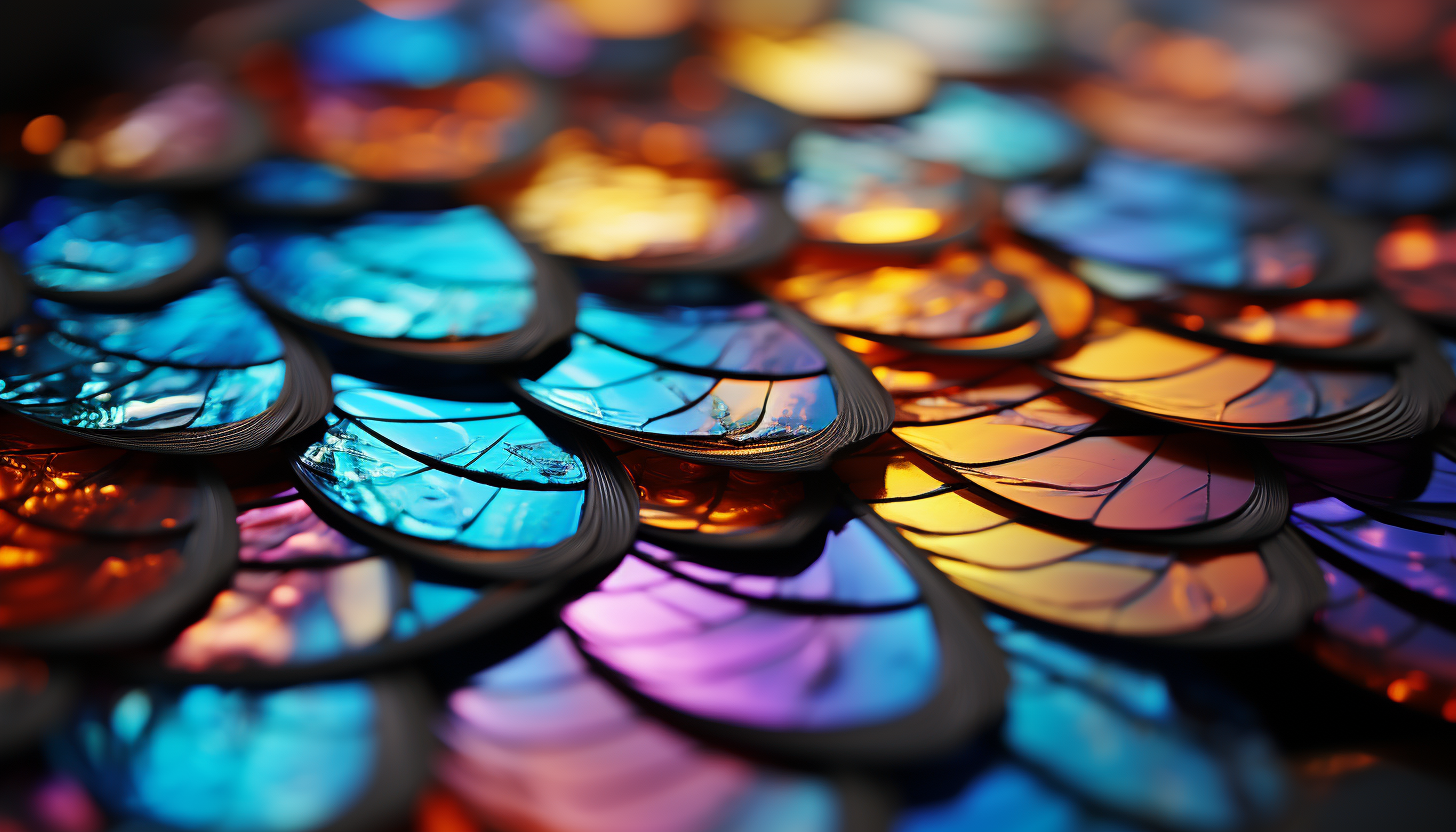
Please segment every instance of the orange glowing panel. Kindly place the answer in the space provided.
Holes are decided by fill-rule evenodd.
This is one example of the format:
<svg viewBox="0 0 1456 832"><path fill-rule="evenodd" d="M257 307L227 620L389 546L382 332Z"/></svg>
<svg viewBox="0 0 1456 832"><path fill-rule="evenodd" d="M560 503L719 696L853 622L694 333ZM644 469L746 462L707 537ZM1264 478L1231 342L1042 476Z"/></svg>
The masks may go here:
<svg viewBox="0 0 1456 832"><path fill-rule="evenodd" d="M1377 249L1378 276L1382 284L1393 293L1401 304L1412 311L1448 324L1456 321L1456 231L1440 231L1429 218L1416 216L1402 219L1381 240Z"/></svg>
<svg viewBox="0 0 1456 832"><path fill-rule="evenodd" d="M27 152L38 155L46 155L56 149L65 138L66 130L65 122L58 116L51 114L35 117L27 123L21 134L21 145Z"/></svg>
<svg viewBox="0 0 1456 832"><path fill-rule="evenodd" d="M598 37L618 39L643 39L663 37L685 28L691 22L698 7L698 0L563 0L564 4L587 31Z"/></svg>
<svg viewBox="0 0 1456 832"><path fill-rule="evenodd" d="M718 53L725 78L740 88L802 115L821 118L860 119L882 118L911 112L923 106L934 90L935 71L930 58L912 43L882 32L844 22L826 23L801 34L779 37L748 31L729 31L719 38Z"/></svg>
<svg viewBox="0 0 1456 832"><path fill-rule="evenodd" d="M1254 303L1222 295L1189 293L1169 303L1163 314L1170 323L1189 332L1199 332L1249 344L1318 349L1346 346L1372 334L1377 326L1376 316L1367 299L1315 298L1280 303L1265 301Z"/></svg>
<svg viewBox="0 0 1456 832"><path fill-rule="evenodd" d="M692 253L711 254L733 250L751 234L760 217L752 201L736 192L732 183L711 171L697 170L678 172L603 150L589 132L575 128L554 135L544 146L541 165L524 188L511 199L507 212L510 222L523 235L552 253L603 261L623 260L637 257Z"/></svg>
<svg viewBox="0 0 1456 832"><path fill-rule="evenodd" d="M1062 385L1120 406L1162 417L1212 427L1253 428L1330 418L1355 411L1384 397L1396 385L1393 374L1379 370L1296 367L1268 359L1243 355L1107 317L1100 317L1082 343L1067 354L1045 361L1045 366Z"/></svg>
<svg viewBox="0 0 1456 832"><path fill-rule="evenodd" d="M835 471L872 510L913 545L930 555L931 562L960 586L1002 607L1060 625L1126 636L1164 636L1192 633L1247 613L1256 606L1270 586L1270 576L1259 553L1251 551L1181 553L1111 546L1041 530L1016 520L1012 514L975 495L928 475L917 481L901 471L925 471L932 464L892 441L885 440L836 465Z"/></svg>
<svg viewBox="0 0 1456 832"><path fill-rule="evenodd" d="M632 449L614 442L619 459L636 485L640 503L639 518L643 524L664 530L700 532L705 534L726 535L751 531L787 519L807 498L802 477L792 474L738 470L694 462L644 449Z"/></svg>

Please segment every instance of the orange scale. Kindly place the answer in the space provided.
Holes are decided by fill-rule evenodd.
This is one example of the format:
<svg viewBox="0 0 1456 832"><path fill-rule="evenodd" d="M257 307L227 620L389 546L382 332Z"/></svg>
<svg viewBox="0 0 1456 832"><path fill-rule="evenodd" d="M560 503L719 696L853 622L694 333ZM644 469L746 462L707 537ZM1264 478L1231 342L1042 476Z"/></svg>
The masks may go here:
<svg viewBox="0 0 1456 832"><path fill-rule="evenodd" d="M1064 560L1025 569L998 569L934 556L931 561L957 584L992 602L1057 623L1085 626L1095 623L1100 628L1106 627L1124 604L1142 595L1159 581L1160 572L1135 566L1079 560Z"/></svg>
<svg viewBox="0 0 1456 832"><path fill-rule="evenodd" d="M899 443L888 437L883 437L865 451L839 460L833 466L835 472L857 497L864 500L902 499L926 494L945 487L960 484L960 479L921 456L907 450Z"/></svg>
<svg viewBox="0 0 1456 832"><path fill-rule="evenodd" d="M1229 403L1257 389L1273 375L1279 366L1271 360L1218 352L1210 362L1165 377L1130 381L1059 377L1059 381L1072 388L1134 410L1180 419L1214 422L1226 421ZM1239 421L1282 421L1282 419L1257 418Z"/></svg>
<svg viewBox="0 0 1456 832"><path fill-rule="evenodd" d="M1017 570L1044 567L1061 562L1090 548L1086 541L1069 538L1001 519L1001 524L961 534L929 534L906 530L900 532L912 544L930 553L962 563L993 570ZM964 526L968 518L957 516ZM942 565L942 571L949 571Z"/></svg>
<svg viewBox="0 0 1456 832"><path fill-rule="evenodd" d="M1189 372L1212 363L1228 354L1222 349L1142 327L1130 326L1102 317L1094 323L1094 332L1072 354L1047 361L1046 366L1057 374L1099 382L1138 381L1164 378Z"/></svg>
<svg viewBox="0 0 1456 832"><path fill-rule="evenodd" d="M1226 440L1202 434L1187 433L1169 435L1141 468L1118 490L1102 503L1095 516L1096 524L1104 528L1128 530L1175 529L1226 518L1243 508L1252 497L1255 489L1254 471L1242 454Z"/></svg>
<svg viewBox="0 0 1456 832"><path fill-rule="evenodd" d="M940 553L954 555L965 550L970 541L949 539L987 532L1012 522L1005 512L964 491L949 491L913 499L875 503L870 506L878 516L900 528L903 534L924 533L929 542L946 549Z"/></svg>

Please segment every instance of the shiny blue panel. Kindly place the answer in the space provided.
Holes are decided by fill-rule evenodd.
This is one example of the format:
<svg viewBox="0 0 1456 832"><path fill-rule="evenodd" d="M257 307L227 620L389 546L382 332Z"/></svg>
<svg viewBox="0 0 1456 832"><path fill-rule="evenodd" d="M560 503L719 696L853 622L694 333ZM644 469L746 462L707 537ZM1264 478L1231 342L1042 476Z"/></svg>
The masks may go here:
<svg viewBox="0 0 1456 832"><path fill-rule="evenodd" d="M937 804L909 809L901 814L894 828L896 832L972 832L976 830L994 830L998 832L1136 832L1142 828L1123 821L1100 817L1087 809L1073 796L1059 789L1020 765L1002 762L979 774L951 799Z"/></svg>
<svg viewBox="0 0 1456 832"><path fill-rule="evenodd" d="M1438 521L1435 528L1408 528L1379 521L1333 496L1295 506L1290 521L1304 533L1360 564L1412 590L1448 603L1456 602L1456 518L1420 518L1429 522L1433 519Z"/></svg>
<svg viewBox="0 0 1456 832"><path fill-rule="evenodd" d="M659 435L715 437L738 441L811 435L829 426L837 416L834 386L827 375L779 381L727 380L669 369L626 354L579 332L573 339L571 353L537 380L521 380L522 388L535 399L560 412L604 426Z"/></svg>
<svg viewBox="0 0 1456 832"><path fill-rule="evenodd" d="M925 110L900 122L911 134L905 148L919 157L957 163L974 174L1000 179L1018 179L1033 176L1066 162L1084 146L1085 139L1080 130L1049 103L1031 96L1001 94L970 83L944 83Z"/></svg>
<svg viewBox="0 0 1456 832"><path fill-rule="evenodd" d="M1267 818L1279 810L1286 788L1277 755L1265 736L1235 724L1213 725L1203 724L1179 710L1164 678L1089 653L1017 625L1002 616L987 615L987 623L1008 655L1013 681L1002 738L1011 752L1093 802L1169 828L1196 830L1232 830L1248 825L1250 815ZM1216 746L1206 740L1211 734L1221 738Z"/></svg>
<svg viewBox="0 0 1456 832"><path fill-rule="evenodd" d="M477 71L482 67L480 44L463 25L447 17L416 20L397 19L369 10L352 20L316 34L303 41L302 52L310 76L325 83L342 84L384 82L420 87L436 86Z"/></svg>
<svg viewBox="0 0 1456 832"><path fill-rule="evenodd" d="M347 227L324 233L241 235L232 242L228 265L273 302L305 320L360 336L433 340L495 336L521 328L535 307L534 263L499 221L477 206L446 211L368 214Z"/></svg>
<svg viewBox="0 0 1456 832"><path fill-rule="evenodd" d="M10 350L0 354L0 398L44 421L73 428L145 430L210 427L240 421L260 414L278 399L286 372L280 339L271 324L231 280L221 279L158 310L134 313L100 313L83 311L47 301L37 301L34 308L38 320L16 336Z"/></svg>
<svg viewBox="0 0 1456 832"><path fill-rule="evenodd" d="M237 187L238 195L252 204L287 209L303 209L333 206L353 197L359 187L357 181L340 169L318 162L294 159L270 159L254 163L244 170Z"/></svg>
<svg viewBox="0 0 1456 832"><path fill-rule="evenodd" d="M1174 279L1192 285L1222 288L1256 285L1300 285L1301 265L1312 263L1321 252L1320 242L1311 228L1296 223L1256 233L1251 227L1270 207L1248 200L1230 178L1210 171L1110 151L1099 154L1089 166L1083 183L1061 189L1040 185L1022 185L1009 193L1005 204L1013 221L1026 232L1052 241L1073 254L1110 261L1127 266L1158 269Z"/></svg>
<svg viewBox="0 0 1456 832"><path fill-rule="evenodd" d="M641 540L634 545L637 553L688 579L746 597L839 605L849 608L893 606L913 603L920 598L919 588L902 563L881 539L860 520L854 519L828 534L823 551L817 560L801 573L788 577L738 574L683 560L670 551Z"/></svg>
<svg viewBox="0 0 1456 832"><path fill-rule="evenodd" d="M343 812L360 795L375 768L378 751L375 724L377 705L371 689L361 682L340 682L261 692L195 686L175 691L135 688L120 698L107 714L83 713L51 746L58 768L77 777L116 815L186 829L291 832L320 826Z"/></svg>
<svg viewBox="0 0 1456 832"><path fill-rule="evenodd" d="M795 377L823 372L826 366L822 355L808 340L772 315L765 303L750 303L735 307L666 307L647 309L630 307L599 295L585 294L579 299L578 329L613 346L668 363L730 375L742 373Z"/></svg>
<svg viewBox="0 0 1456 832"><path fill-rule="evenodd" d="M97 200L66 196L50 196L35 203L28 217L6 226L0 233L0 240L40 288L62 291L113 291L137 287L174 272L191 260L196 250L196 242L186 222L159 197L145 196L115 200Z"/></svg>
<svg viewBox="0 0 1456 832"><path fill-rule="evenodd" d="M707 718L761 728L784 730L827 730L885 722L912 712L935 693L940 675L939 642L933 616L924 604L888 613L794 614L765 608L675 576L630 555L596 590L567 606L562 617L594 657L623 674L642 693L679 710Z"/></svg>

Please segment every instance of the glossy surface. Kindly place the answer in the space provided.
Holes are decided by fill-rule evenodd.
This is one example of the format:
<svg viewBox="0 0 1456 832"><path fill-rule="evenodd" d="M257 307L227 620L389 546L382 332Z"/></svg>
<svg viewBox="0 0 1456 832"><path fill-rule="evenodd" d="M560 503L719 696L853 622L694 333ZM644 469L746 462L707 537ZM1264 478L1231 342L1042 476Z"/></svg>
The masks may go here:
<svg viewBox="0 0 1456 832"><path fill-rule="evenodd" d="M864 128L854 131L846 128L836 132L809 129L796 135L789 148L790 177L784 193L785 206L811 239L874 244L909 242L948 233L962 223L968 185L954 168L943 163L925 162L909 156L898 147L904 137L889 128Z"/></svg>
<svg viewBox="0 0 1456 832"><path fill-rule="evenodd" d="M1396 383L1393 374L1379 370L1296 367L1268 359L1246 356L1104 317L1097 319L1085 342L1075 353L1045 363L1063 385L1121 406L1159 416L1218 424L1256 426L1330 417L1357 409L1384 396Z"/></svg>
<svg viewBox="0 0 1456 832"><path fill-rule="evenodd" d="M1109 546L1097 541L1055 534L1018 521L1014 515L965 490L954 476L918 454L888 439L837 463L834 469L848 487L910 543L930 554L932 563L959 585L998 605L1061 625L1131 636L1167 635L1195 631L1221 619L1234 617L1254 607L1270 584L1268 574L1257 552L1177 552Z"/></svg>
<svg viewBox="0 0 1456 832"><path fill-rule="evenodd" d="M1311 282L1325 250L1314 230L1281 213L1279 204L1261 202L1240 191L1232 180L1212 172L1108 151L1094 158L1082 184L1061 189L1040 185L1021 186L1008 194L1007 207L1013 221L1026 232L1052 241L1070 253L1163 272L1175 281L1189 285L1218 288L1290 288Z"/></svg>
<svg viewBox="0 0 1456 832"><path fill-rule="evenodd" d="M197 245L187 222L164 200L154 195L118 199L55 195L38 200L29 210L27 216L0 229L0 241L39 288L56 291L114 291L138 287L177 271L193 258Z"/></svg>
<svg viewBox="0 0 1456 832"><path fill-rule="evenodd" d="M128 313L86 312L46 301L36 301L33 317L2 343L5 349L0 355L0 399L41 421L70 428L122 430L154 430L212 427L236 422L259 415L277 401L285 374L281 340L264 315L243 296L237 284L223 278L155 311Z"/></svg>
<svg viewBox="0 0 1456 832"><path fill-rule="evenodd" d="M552 253L602 261L687 253L714 255L734 250L754 233L760 221L759 209L709 164L678 170L612 155L600 149L595 138L585 130L572 129L554 135L543 146L544 160L529 182L513 199L505 216L521 234Z"/></svg>
<svg viewBox="0 0 1456 832"><path fill-rule="evenodd" d="M952 82L941 85L925 110L900 121L911 134L905 148L920 157L953 162L978 175L1010 180L1033 176L1067 163L1081 150L1085 139L1080 130L1046 101L1029 95L1003 94L973 84Z"/></svg>
<svg viewBox="0 0 1456 832"><path fill-rule="evenodd" d="M840 826L839 808L833 791L823 779L764 767L700 745L644 715L621 694L590 673L565 632L557 630L519 655L480 673L450 696L448 716L440 732L448 750L439 768L441 779L490 825L507 829L569 829L581 832L831 832Z"/></svg>
<svg viewBox="0 0 1456 832"><path fill-rule="evenodd" d="M526 253L497 220L480 207L467 207L447 211L368 214L339 229L320 233L244 235L234 239L228 258L232 268L272 302L305 320L360 336L434 341L501 335L522 327L535 306L534 265Z"/></svg>
<svg viewBox="0 0 1456 832"><path fill-rule="evenodd" d="M303 210L335 207L355 197L359 188L358 183L344 171L329 165L310 161L284 158L260 161L248 166L241 174L236 189L237 195L250 205L285 210Z"/></svg>
<svg viewBox="0 0 1456 832"><path fill-rule="evenodd" d="M834 386L827 374L773 381L725 378L678 371L622 352L580 332L573 337L571 354L536 380L521 380L522 388L535 399L558 411L608 428L666 436L718 438L740 443L808 436L829 426L837 416Z"/></svg>
<svg viewBox="0 0 1456 832"><path fill-rule="evenodd" d="M481 550L512 550L553 546L576 533L585 499L586 472L580 460L551 440L509 400L470 402L436 399L384 388L345 376L335 376L335 411L327 417L328 432L299 455L309 482L341 508L369 522L409 536Z"/></svg>
<svg viewBox="0 0 1456 832"><path fill-rule="evenodd" d="M1456 317L1456 234L1438 229L1427 217L1408 217L1397 223L1393 229L1382 238L1377 249L1378 269L1377 274L1382 284L1395 295L1402 305L1418 313L1445 319Z"/></svg>
<svg viewBox="0 0 1456 832"><path fill-rule="evenodd" d="M1356 343L1374 333L1378 325L1376 313L1368 300L1339 298L1317 298L1281 303L1248 303L1246 299L1189 293L1168 304L1169 310L1161 316L1169 323L1190 332L1200 332L1253 345L1272 345L1311 349L1334 348Z"/></svg>
<svg viewBox="0 0 1456 832"><path fill-rule="evenodd" d="M243 569L234 573L230 586L215 596L206 614L182 632L166 651L166 665L188 671L237 671L256 666L266 667L315 663L398 644L450 620L479 599L482 591L417 579L398 561L365 550L318 522L293 524L283 531L268 521L282 510L313 516L301 500L268 509L255 509L238 516L239 531L244 539L244 561L278 563L282 571ZM347 564L288 569L287 559L351 559ZM263 545L290 531L285 539L265 549Z"/></svg>
<svg viewBox="0 0 1456 832"><path fill-rule="evenodd" d="M802 478L796 474L748 471L693 462L647 450L623 447L616 456L635 484L640 504L639 522L665 530L727 535L750 532L787 519L808 497Z"/></svg>
<svg viewBox="0 0 1456 832"><path fill-rule="evenodd" d="M765 281L766 288L775 298L793 304L818 323L849 331L880 335L928 339L983 336L1022 325L1034 314L1038 303L1017 275L998 268L994 258L976 251L945 251L926 266L873 265L873 261L804 249L792 261L783 279Z"/></svg>
<svg viewBox="0 0 1456 832"><path fill-rule="evenodd" d="M352 681L257 692L200 686L177 689L133 688L104 708L90 707L83 711L56 741L53 755L59 768L80 780L113 814L185 829L292 831L317 827L341 814L362 793L376 765L379 742L374 730L379 704L368 684Z"/></svg>
<svg viewBox="0 0 1456 832"><path fill-rule="evenodd" d="M591 655L625 676L636 689L663 703L696 716L763 729L792 730L832 730L887 721L911 712L935 692L941 659L935 625L928 609L922 605L889 612L868 613L798 614L769 609L681 578L630 555L597 589L566 607L562 618Z"/></svg>

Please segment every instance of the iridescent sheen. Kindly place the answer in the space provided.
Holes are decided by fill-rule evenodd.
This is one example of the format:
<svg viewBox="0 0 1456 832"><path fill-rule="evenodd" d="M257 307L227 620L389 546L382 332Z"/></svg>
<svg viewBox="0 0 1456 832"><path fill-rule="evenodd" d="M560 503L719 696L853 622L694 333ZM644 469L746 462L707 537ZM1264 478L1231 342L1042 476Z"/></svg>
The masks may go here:
<svg viewBox="0 0 1456 832"><path fill-rule="evenodd" d="M421 19L401 19L366 9L353 19L311 35L303 41L301 50L310 78L328 84L386 83L430 88L472 74L483 68L483 50L471 31L451 17L433 17Z"/></svg>
<svg viewBox="0 0 1456 832"><path fill-rule="evenodd" d="M497 220L480 207L466 207L447 211L369 214L341 229L320 233L242 235L234 240L228 258L230 266L273 303L308 321L363 337L441 340L501 335L521 328L535 307L534 264L521 246Z"/></svg>
<svg viewBox="0 0 1456 832"><path fill-rule="evenodd" d="M586 472L580 459L551 440L514 404L506 400L466 402L430 398L388 389L345 376L335 376L335 412L326 417L328 432L299 455L305 477L324 495L357 517L409 536L481 549L502 550L549 547L576 533L585 501Z"/></svg>
<svg viewBox="0 0 1456 832"><path fill-rule="evenodd" d="M1310 349L1341 347L1357 342L1373 334L1379 326L1378 316L1367 299L1315 298L1295 301L1255 304L1244 298L1211 294L1189 293L1168 302L1157 314L1169 323L1191 332L1200 332L1253 345L1274 345Z"/></svg>
<svg viewBox="0 0 1456 832"><path fill-rule="evenodd" d="M552 409L592 423L619 430L669 436L719 438L741 443L808 436L827 428L837 417L835 390L828 374L781 380L743 380L672 370L613 348L582 332L572 338L572 353L537 379L519 382L526 393Z"/></svg>
<svg viewBox="0 0 1456 832"><path fill-rule="evenodd" d="M1057 381L1073 389L1131 409L1190 422L1250 427L1330 417L1359 409L1386 394L1395 385L1395 375L1381 369L1293 366L1269 359L1248 356L1104 317L1097 320L1083 345L1071 354L1045 362Z"/></svg>
<svg viewBox="0 0 1456 832"><path fill-rule="evenodd" d="M813 129L797 134L789 149L789 164L793 174L784 192L785 205L809 238L854 243L897 243L935 237L965 222L967 184L956 169L943 163L927 162L911 157L898 148L903 136L890 128L864 128L833 133Z"/></svg>
<svg viewBox="0 0 1456 832"><path fill-rule="evenodd" d="M207 614L184 630L166 650L165 663L171 668L192 672L244 670L248 668L305 665L369 652L408 641L421 633L444 624L481 598L481 590L426 581L413 577L388 557L369 556L342 565L270 571L243 569L235 573L229 587L216 595Z"/></svg>
<svg viewBox="0 0 1456 832"><path fill-rule="evenodd" d="M366 683L350 681L258 692L201 685L178 689L132 688L103 710L88 707L51 743L56 766L80 780L113 813L123 818L187 829L293 832L321 826L342 813L360 796L379 762L375 722L379 711L377 697Z"/></svg>
<svg viewBox="0 0 1456 832"><path fill-rule="evenodd" d="M1027 95L998 93L974 84L955 82L942 84L924 111L900 120L910 134L904 147L917 156L957 163L972 173L997 179L1014 180L1030 177L1067 163L1087 142L1081 131L1047 101Z"/></svg>
<svg viewBox="0 0 1456 832"><path fill-rule="evenodd" d="M1173 829L1230 830L1246 828L1252 819L1270 820L1282 807L1288 787L1277 752L1266 736L1235 724L1210 725L1180 708L1167 680L1157 674L1121 664L1048 637L993 614L986 621L1009 658L1012 681L1002 735L1009 750L1074 791L1133 816ZM1208 739L1216 729L1218 741Z"/></svg>
<svg viewBox="0 0 1456 832"><path fill-rule="evenodd" d="M236 194L250 205L292 210L333 207L350 199L357 193L359 183L341 169L322 163L297 159L270 159L253 163L241 173L236 189Z"/></svg>
<svg viewBox="0 0 1456 832"><path fill-rule="evenodd" d="M703 718L774 730L832 730L879 723L911 713L936 691L941 661L936 626L928 608L922 604L884 613L795 613L768 608L678 577L630 555L596 590L567 606L562 615L587 652L625 676L638 691L669 706Z"/></svg>
<svg viewBox="0 0 1456 832"><path fill-rule="evenodd" d="M969 492L959 478L890 439L837 462L835 470L849 488L908 542L929 554L932 564L965 589L1004 607L1065 626L1124 635L1154 636L1196 631L1251 610L1265 594L1271 580L1259 554L1254 551L1180 552L1108 545L1096 540L1056 534L1019 522L1015 514Z"/></svg>
<svg viewBox="0 0 1456 832"><path fill-rule="evenodd" d="M292 562L326 560L350 561L368 556L371 549L348 538L322 521L303 500L296 500L245 510L238 515L237 522L240 538L239 560L244 563L288 565ZM281 496L296 496L296 490L291 490Z"/></svg>
<svg viewBox="0 0 1456 832"><path fill-rule="evenodd" d="M977 775L953 797L937 803L906 808L897 819L894 832L963 832L976 829L993 829L999 832L1145 832L1145 827L1107 816L1023 765L1007 761L998 761Z"/></svg>
<svg viewBox="0 0 1456 832"><path fill-rule="evenodd" d="M141 286L179 270L193 258L198 245L187 222L162 198L149 195L117 199L56 195L36 201L25 219L18 220L0 229L0 240L38 287L55 291L116 291Z"/></svg>
<svg viewBox="0 0 1456 832"><path fill-rule="evenodd" d="M439 768L441 779L495 828L567 829L589 832L831 832L841 828L840 810L833 789L822 778L769 768L705 747L646 716L621 694L590 673L565 632L558 629L520 654L480 673L450 696L448 718L441 733L448 750Z"/></svg>
<svg viewBox="0 0 1456 832"><path fill-rule="evenodd" d="M911 575L874 532L860 520L850 520L837 528L830 530L821 553L814 563L796 575L786 577L740 574L697 564L659 546L639 539L634 546L634 557L681 578L745 599L842 607L847 610L902 607L913 604L920 599L919 589Z"/></svg>
<svg viewBox="0 0 1456 832"><path fill-rule="evenodd" d="M680 306L646 307L628 305L597 294L583 294L579 300L577 323L579 330L616 348L668 364L729 375L752 374L792 377L824 372L826 367L822 353L802 335L774 316L767 305L759 301L735 306L685 307Z"/></svg>
<svg viewBox="0 0 1456 832"><path fill-rule="evenodd" d="M694 462L648 450L623 447L616 456L636 485L640 504L639 519L643 524L663 529L721 535L749 532L786 519L808 497L802 477L787 473L748 471Z"/></svg>
<svg viewBox="0 0 1456 832"><path fill-rule="evenodd" d="M1157 269L1180 283L1216 288L1286 288L1300 286L1312 280L1325 249L1312 227L1285 219L1274 205L1260 202L1242 192L1231 179L1209 171L1111 151L1100 154L1090 164L1083 184L1058 190L1044 185L1022 185L1008 194L1007 210L1018 226L1029 233L1052 241L1070 253L1130 266Z"/></svg>
<svg viewBox="0 0 1456 832"><path fill-rule="evenodd" d="M88 312L43 300L34 304L35 317L20 326L0 357L0 399L37 420L70 428L124 430L155 430L210 427L233 423L259 415L273 405L280 394L286 370L279 336L262 312L249 302L233 281L221 279L157 310L131 313Z"/></svg>

